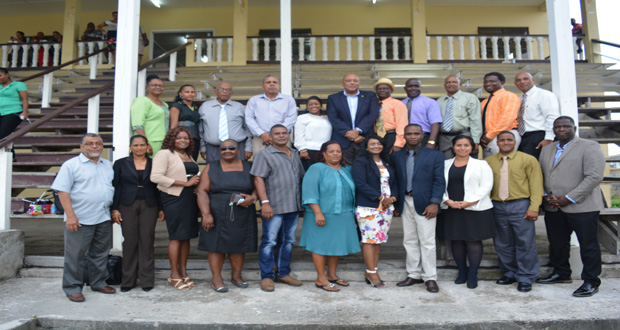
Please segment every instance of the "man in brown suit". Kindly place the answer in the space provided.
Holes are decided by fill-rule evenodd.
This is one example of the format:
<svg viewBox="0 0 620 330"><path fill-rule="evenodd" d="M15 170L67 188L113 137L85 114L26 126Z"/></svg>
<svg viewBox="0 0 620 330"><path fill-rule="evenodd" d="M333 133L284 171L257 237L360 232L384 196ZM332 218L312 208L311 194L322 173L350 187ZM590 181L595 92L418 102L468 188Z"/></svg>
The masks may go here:
<svg viewBox="0 0 620 330"><path fill-rule="evenodd" d="M578 238L583 266L581 277L584 281L583 285L572 294L577 297L588 297L598 292L600 281L599 276L601 272L601 254L598 238L598 218L600 211L604 206L599 185L604 177L605 157L598 143L576 137L574 120L567 116L560 116L554 121L553 130L558 141L550 144L542 149L540 161L544 179L544 193L545 223L550 246L550 263L554 268L553 272L548 278L538 278L537 284L571 283L570 252L570 236L574 230Z"/></svg>

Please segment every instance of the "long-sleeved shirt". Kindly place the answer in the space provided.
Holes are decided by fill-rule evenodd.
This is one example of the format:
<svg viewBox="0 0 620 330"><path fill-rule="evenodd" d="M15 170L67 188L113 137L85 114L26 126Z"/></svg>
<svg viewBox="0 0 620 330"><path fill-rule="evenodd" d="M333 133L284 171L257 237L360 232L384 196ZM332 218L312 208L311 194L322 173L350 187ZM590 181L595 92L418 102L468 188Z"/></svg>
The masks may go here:
<svg viewBox="0 0 620 330"><path fill-rule="evenodd" d="M442 122L441 110L437 101L422 95L420 95L412 99L408 97L402 101L406 106L410 99L411 101L411 110L409 116L409 123L417 124L421 126L424 133L430 133L432 124L438 123Z"/></svg>
<svg viewBox="0 0 620 330"><path fill-rule="evenodd" d="M523 118L526 132L537 131L545 131L545 140L553 140L555 136L553 132L553 123L560 114L559 103L556 95L549 91L534 86L524 94L527 95Z"/></svg>
<svg viewBox="0 0 620 330"><path fill-rule="evenodd" d="M453 120L451 132L457 132L469 129L472 137L475 143L479 143L482 132L481 111L480 102L476 96L470 93L464 92L459 91L452 96L453 100ZM443 122L445 123L445 114L449 97L446 95L439 98L437 101L440 107L442 116L444 118ZM441 132L447 132L442 122Z"/></svg>
<svg viewBox="0 0 620 330"><path fill-rule="evenodd" d="M486 110L486 117L485 114L485 106L489 101L489 97L481 102L482 118L485 118L484 123L484 130L483 134L490 140L494 139L500 132L518 128L517 117L520 106L520 99L517 95L502 88L492 94L491 100Z"/></svg>
<svg viewBox="0 0 620 330"><path fill-rule="evenodd" d="M507 155L508 167L508 184L509 194L508 201L527 198L531 201L528 210L538 212L540 206L542 202L543 191L543 178L541 169L537 160L533 156L514 150ZM503 201L499 196L500 170L503 163L502 154L497 153L490 156L485 159L489 164L493 172L493 188L490 195L491 199L495 201Z"/></svg>
<svg viewBox="0 0 620 330"><path fill-rule="evenodd" d="M379 101L381 105L381 113L384 123L384 128L386 131L391 130L395 130L396 134L396 139L394 145L401 148L405 146L404 129L408 123L407 109L404 103L396 99L389 97L389 98Z"/></svg>
<svg viewBox="0 0 620 330"><path fill-rule="evenodd" d="M254 136L259 136L264 133L269 133L272 126L279 124L283 125L290 131L293 127L297 118L297 107L294 99L290 96L278 93L278 95L272 100L268 98L265 94L253 96L248 102L246 108L246 117L245 115L246 124Z"/></svg>
<svg viewBox="0 0 620 330"><path fill-rule="evenodd" d="M198 111L200 116L200 152L205 151L207 144L218 146L222 142L219 138L219 121L221 106L218 100L209 100L202 104ZM252 134L246 125L245 118L245 108L241 103L229 100L225 106L228 124L228 132L229 138L236 141L245 143L245 150L251 151L252 147Z"/></svg>
<svg viewBox="0 0 620 330"><path fill-rule="evenodd" d="M328 119L324 116L319 116L308 113L301 115L298 117L294 127L294 145L297 150L320 150L322 144L330 140L332 131L332 126Z"/></svg>

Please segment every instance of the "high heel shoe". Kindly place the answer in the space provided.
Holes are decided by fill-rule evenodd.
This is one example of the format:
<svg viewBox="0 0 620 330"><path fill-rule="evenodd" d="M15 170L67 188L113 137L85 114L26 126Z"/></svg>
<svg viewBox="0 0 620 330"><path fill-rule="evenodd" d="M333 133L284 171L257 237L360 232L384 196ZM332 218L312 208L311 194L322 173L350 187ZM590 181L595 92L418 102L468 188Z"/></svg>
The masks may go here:
<svg viewBox="0 0 620 330"><path fill-rule="evenodd" d="M379 282L375 283L372 282L369 278L365 276L365 279L366 283L374 287L379 289L386 288L387 286L384 281L379 280ZM366 272L366 274L377 274L377 271L375 270L372 271L367 269Z"/></svg>

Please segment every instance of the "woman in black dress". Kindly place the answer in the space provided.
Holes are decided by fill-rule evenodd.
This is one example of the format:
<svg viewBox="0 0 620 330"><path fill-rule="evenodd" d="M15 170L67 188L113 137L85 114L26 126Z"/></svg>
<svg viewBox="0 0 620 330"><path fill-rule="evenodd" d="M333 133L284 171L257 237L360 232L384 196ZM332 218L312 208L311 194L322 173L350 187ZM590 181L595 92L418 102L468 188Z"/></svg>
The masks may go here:
<svg viewBox="0 0 620 330"><path fill-rule="evenodd" d="M148 144L146 137L139 135L134 135L130 140L130 156L117 160L114 164L114 175L113 184L115 189L111 213L112 220L121 226L123 237L123 258L121 291L126 292L135 287L138 278L144 291L150 291L154 285L155 270L154 263L154 247L156 219L163 221L165 213L161 209L159 194L155 184L150 180L152 165L152 160L147 156Z"/></svg>
<svg viewBox="0 0 620 330"><path fill-rule="evenodd" d="M229 139L220 144L221 160L210 162L205 168L201 176L200 183L196 190L198 203L203 218L198 250L208 251L208 258L212 274L212 288L217 292L227 292L228 288L224 284L221 272L226 254L229 255L232 271L231 283L240 288L247 288L248 284L243 280L241 273L244 262L245 253L257 251L257 239L258 235L255 204L257 197L252 178L250 174L251 163L238 159L239 148L237 142Z"/></svg>
<svg viewBox="0 0 620 330"><path fill-rule="evenodd" d="M170 128L183 127L187 128L190 132L195 146L192 156L196 161L198 156L200 143L200 137L198 129L200 124L200 116L198 108L192 103L196 96L196 92L195 87L189 84L181 85L173 104L170 107Z"/></svg>
<svg viewBox="0 0 620 330"><path fill-rule="evenodd" d="M452 144L456 157L445 161L445 175L447 186L442 205L442 211L439 215L437 232L439 236L451 241L451 250L459 271L455 284L462 284L466 282L468 288L473 289L477 287L477 273L482 259L483 251L482 240L488 239L495 236L495 226L493 214L491 208L493 207L489 194L493 186L493 172L486 161L475 159L469 156L475 143L470 136L461 135L454 137ZM469 260L469 269L466 265Z"/></svg>
<svg viewBox="0 0 620 330"><path fill-rule="evenodd" d="M187 274L186 268L190 245L190 239L198 236L199 225L198 220L198 209L194 188L199 182L199 166L190 156L194 146L190 133L186 128L178 127L169 131L163 141L162 148L154 157L151 178L161 192L160 196L165 216L170 241L168 249L171 271L169 282L173 287L183 290L195 286Z"/></svg>

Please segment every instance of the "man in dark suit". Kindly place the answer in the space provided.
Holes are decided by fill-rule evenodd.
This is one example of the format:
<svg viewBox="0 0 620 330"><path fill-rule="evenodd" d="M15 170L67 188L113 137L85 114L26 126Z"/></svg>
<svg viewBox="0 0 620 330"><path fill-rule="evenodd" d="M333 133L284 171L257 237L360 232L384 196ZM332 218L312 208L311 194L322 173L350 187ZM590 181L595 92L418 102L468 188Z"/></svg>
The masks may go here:
<svg viewBox="0 0 620 330"><path fill-rule="evenodd" d="M362 149L360 145L368 134L374 133L374 126L378 116L380 107L375 92L359 91L360 80L358 76L352 73L344 76L342 83L344 91L333 94L328 97L327 106L327 112L328 118L332 126L332 135L331 139L336 141L341 145L343 152L343 160L347 165L351 165Z"/></svg>
<svg viewBox="0 0 620 330"><path fill-rule="evenodd" d="M442 201L445 188L444 167L444 158L442 152L427 148L422 143L424 136L421 125L409 124L404 131L406 147L395 153L391 157L399 183L397 206L402 215L403 225L403 244L407 253L406 260L407 278L396 285L402 287L424 282L429 292L435 293L439 291L437 283L435 234L436 220L439 205Z"/></svg>
<svg viewBox="0 0 620 330"><path fill-rule="evenodd" d="M574 230L578 238L583 266L581 277L584 282L572 295L578 297L588 297L598 292L602 262L598 236L598 219L600 211L604 206L601 191L599 186L603 178L605 163L605 157L598 143L576 137L574 120L567 116L560 116L554 121L553 131L558 141L545 146L541 151L540 162L544 178L544 193L545 223L550 246L550 264L555 268L549 277L537 279L537 284L571 283L570 252L570 236Z"/></svg>

